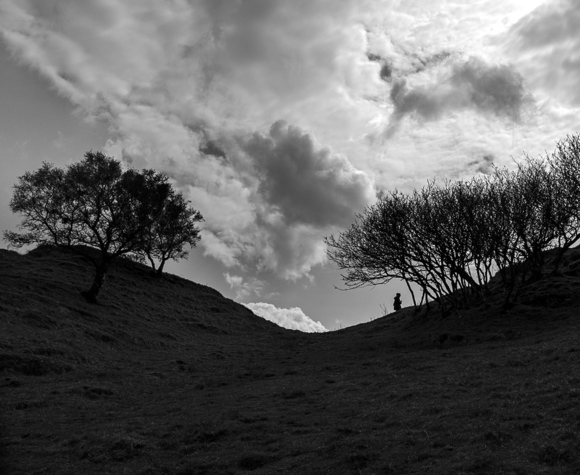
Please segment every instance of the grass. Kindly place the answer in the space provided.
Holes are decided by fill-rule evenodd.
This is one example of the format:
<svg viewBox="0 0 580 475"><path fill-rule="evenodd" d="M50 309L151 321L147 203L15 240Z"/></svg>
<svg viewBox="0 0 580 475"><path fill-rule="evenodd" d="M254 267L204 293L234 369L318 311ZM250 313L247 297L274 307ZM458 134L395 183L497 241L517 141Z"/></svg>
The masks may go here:
<svg viewBox="0 0 580 475"><path fill-rule="evenodd" d="M79 257L46 248L24 256L0 249L0 408L5 464L13 474L275 474L580 474L580 305L579 250L569 254L564 274L530 285L510 312L501 311L500 296L489 305L441 318L437 311L413 313L410 308L367 323L325 334L307 334L281 329L211 289L170 275L160 281L149 277L146 267L122 261L112 269L99 305L87 305L79 294L90 282L91 268Z"/></svg>

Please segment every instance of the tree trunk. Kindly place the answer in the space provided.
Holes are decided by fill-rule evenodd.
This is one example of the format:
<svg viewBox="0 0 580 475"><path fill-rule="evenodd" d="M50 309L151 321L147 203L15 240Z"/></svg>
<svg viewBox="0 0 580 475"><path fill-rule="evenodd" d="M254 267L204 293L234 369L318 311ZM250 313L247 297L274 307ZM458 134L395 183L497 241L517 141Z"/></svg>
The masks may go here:
<svg viewBox="0 0 580 475"><path fill-rule="evenodd" d="M162 259L157 269L155 270L154 275L157 278L161 278L163 273L163 269L166 261Z"/></svg>
<svg viewBox="0 0 580 475"><path fill-rule="evenodd" d="M82 292L82 294L89 303L98 303L97 296L104 285L105 277L107 273L108 267L106 263L96 263L95 266L95 275L93 283L90 289L87 291Z"/></svg>
<svg viewBox="0 0 580 475"><path fill-rule="evenodd" d="M414 293L414 292L411 287L408 280L405 279L405 282L409 291L410 291L412 297L413 305L416 313L418 310L416 299Z"/></svg>
<svg viewBox="0 0 580 475"><path fill-rule="evenodd" d="M157 276L157 271L156 267L155 262L150 253L148 252L147 251L147 256L150 263L152 269L151 274L153 276Z"/></svg>

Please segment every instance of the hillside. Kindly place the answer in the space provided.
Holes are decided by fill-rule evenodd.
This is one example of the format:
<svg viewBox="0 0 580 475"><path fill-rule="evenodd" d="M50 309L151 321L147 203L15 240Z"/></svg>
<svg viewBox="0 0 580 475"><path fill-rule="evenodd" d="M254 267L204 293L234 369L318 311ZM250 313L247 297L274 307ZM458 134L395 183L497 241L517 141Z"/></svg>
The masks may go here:
<svg viewBox="0 0 580 475"><path fill-rule="evenodd" d="M79 293L90 282L92 269L80 256L44 247L25 256L0 249L0 412L9 473L116 474L233 474L237 473L356 474L580 474L580 250L569 251L562 275L528 285L510 312L501 310L500 294L487 305L443 318L436 310L414 313L410 308L360 325L325 334L306 334L279 328L210 288L170 275L161 280L150 277L147 267L123 260L112 268L98 305L87 304Z"/></svg>

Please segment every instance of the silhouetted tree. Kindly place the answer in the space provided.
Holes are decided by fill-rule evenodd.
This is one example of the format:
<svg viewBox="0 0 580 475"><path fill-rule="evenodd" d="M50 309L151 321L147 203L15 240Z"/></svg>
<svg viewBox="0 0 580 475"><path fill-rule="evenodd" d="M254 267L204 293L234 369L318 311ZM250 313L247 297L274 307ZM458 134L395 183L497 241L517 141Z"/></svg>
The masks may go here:
<svg viewBox="0 0 580 475"><path fill-rule="evenodd" d="M566 251L580 240L580 134L569 135L563 140L557 143L556 148L552 155L547 157L553 184L555 206L554 215L554 224L557 228L557 246L559 250L555 260L554 273L558 272L562 257Z"/></svg>
<svg viewBox="0 0 580 475"><path fill-rule="evenodd" d="M505 304L509 304L513 292L530 280L541 278L545 267L545 251L557 248L556 271L563 253L580 239L580 139L576 134L559 143L556 152L545 160L527 158L513 171L495 168L490 176L474 178L470 181L445 182L443 186L430 182L420 190L407 195L396 192L384 194L376 204L367 208L345 232L326 238L327 256L346 272L342 277L348 288L386 283L395 277L417 284L423 289L423 296L437 300L444 311L448 307L469 306L474 300L485 301L489 292L488 282L498 271L505 291Z"/></svg>
<svg viewBox="0 0 580 475"><path fill-rule="evenodd" d="M166 177L153 171L138 172L133 170L123 172L120 162L99 152L87 152L83 160L62 170L44 162L38 171L25 173L14 187L14 194L10 204L11 211L22 214L23 220L19 227L26 232L4 232L4 238L14 247L35 244L46 244L68 248L87 257L96 269L92 286L82 294L90 302L95 302L104 282L111 261L122 255L135 256L148 250L153 254L150 233L156 220L166 222L170 219L165 212L164 203L173 201L178 194L173 191ZM84 246L98 250L97 255L86 250ZM173 246L173 254L169 253L171 257L178 257Z"/></svg>
<svg viewBox="0 0 580 475"><path fill-rule="evenodd" d="M509 188L509 181L502 178L507 171L495 169L493 175L473 180L477 191L480 195L480 204L478 208L478 217L473 222L473 234L476 239L473 251L477 258L474 262L478 273L482 273L487 281L496 273L499 273L504 293L504 303L508 304L516 284L519 270L518 265L522 258L518 250L518 240L509 211L512 206L511 194Z"/></svg>
<svg viewBox="0 0 580 475"><path fill-rule="evenodd" d="M517 171L513 173L510 183L509 189L513 196L512 200L511 219L518 238L518 249L521 255L521 260L524 264L522 270L529 274L529 278L536 280L541 278L544 265L544 251L553 247L554 242L558 236L558 227L556 223L561 217L556 213L557 204L554 191L557 184L553 183L553 178L542 161L527 158L525 163L519 166Z"/></svg>
<svg viewBox="0 0 580 475"><path fill-rule="evenodd" d="M421 261L425 256L413 243L412 220L414 203L409 197L396 191L387 194L374 205L369 207L361 214L357 215L355 223L337 237L331 236L326 238L327 256L346 272L341 275L348 289L369 285L380 285L395 279L403 279L406 283L416 305L416 300L410 283L418 283L422 288L426 288L425 284L426 276L422 274Z"/></svg>
<svg viewBox="0 0 580 475"><path fill-rule="evenodd" d="M156 277L161 277L165 263L170 259L177 260L188 256L187 244L192 248L196 246L200 240L200 229L196 224L203 221L201 213L190 206L181 193L176 192L167 182L167 176L151 170L143 170L140 175L144 182L142 188L146 193L145 210L151 213L145 221L150 224L145 226L143 240L139 253L148 259Z"/></svg>

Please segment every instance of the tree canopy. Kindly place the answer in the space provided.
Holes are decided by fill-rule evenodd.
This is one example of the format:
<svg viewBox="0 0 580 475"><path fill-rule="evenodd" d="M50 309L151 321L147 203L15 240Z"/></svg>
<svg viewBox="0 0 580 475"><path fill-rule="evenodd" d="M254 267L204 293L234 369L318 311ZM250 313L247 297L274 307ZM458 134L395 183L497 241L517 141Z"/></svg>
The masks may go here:
<svg viewBox="0 0 580 475"><path fill-rule="evenodd" d="M145 224L143 239L139 253L150 262L154 275L161 277L165 263L170 259L177 260L188 256L187 244L192 248L196 246L200 240L200 230L196 224L204 220L200 212L191 207L182 195L169 186L167 177L152 170L143 170L138 176L142 177L144 183L142 189L147 191L146 198L150 202L145 208L151 214L142 220Z"/></svg>
<svg viewBox="0 0 580 475"><path fill-rule="evenodd" d="M111 260L123 255L135 258L147 256L157 274L161 275L164 263L169 259L177 259L187 256L186 243L193 247L198 243L200 230L195 224L203 219L200 213L189 206L181 194L173 189L166 176L153 170L123 170L120 162L99 152L90 151L85 154L84 160L62 169L45 162L38 171L25 173L14 187L14 192L10 205L11 210L22 215L23 219L19 226L22 232L5 231L4 238L15 248L33 244L45 244L70 248L85 255L95 267L95 276L92 286L83 294L88 301L95 302L104 282ZM99 251L97 255L83 251L85 246ZM161 264L156 268L154 259L158 259Z"/></svg>

